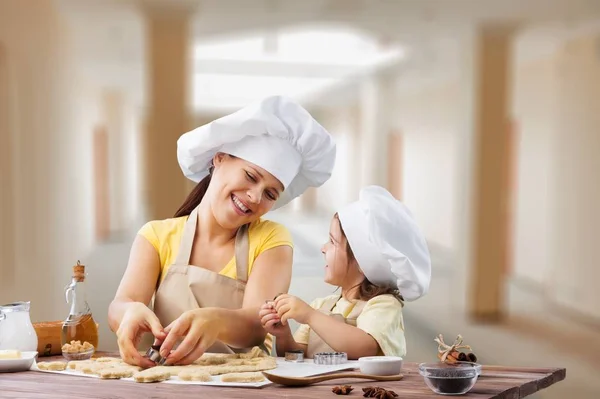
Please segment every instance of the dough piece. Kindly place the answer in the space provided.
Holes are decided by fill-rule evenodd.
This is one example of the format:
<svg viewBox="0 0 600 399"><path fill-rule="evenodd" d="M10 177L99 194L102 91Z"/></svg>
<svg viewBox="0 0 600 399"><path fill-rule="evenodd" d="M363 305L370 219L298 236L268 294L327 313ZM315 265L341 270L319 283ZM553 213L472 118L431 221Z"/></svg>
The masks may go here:
<svg viewBox="0 0 600 399"><path fill-rule="evenodd" d="M207 382L212 381L211 375L205 370L198 368L188 368L190 369L180 371L178 375L179 379L186 381L198 381Z"/></svg>
<svg viewBox="0 0 600 399"><path fill-rule="evenodd" d="M108 357L100 357L98 358L92 359L93 361L102 363L107 362L111 362L124 363L120 358Z"/></svg>
<svg viewBox="0 0 600 399"><path fill-rule="evenodd" d="M72 370L81 371L82 368L90 365L94 363L92 360L86 360L82 361L69 361L67 364L67 368Z"/></svg>
<svg viewBox="0 0 600 399"><path fill-rule="evenodd" d="M0 350L0 359L19 359L23 356L22 355L21 351L17 350Z"/></svg>
<svg viewBox="0 0 600 399"><path fill-rule="evenodd" d="M232 360L239 358L237 354L226 354L208 353L204 353L198 360L194 362L194 364L203 365L221 365L226 363Z"/></svg>
<svg viewBox="0 0 600 399"><path fill-rule="evenodd" d="M170 371L164 369L167 367L153 367L136 373L133 377L136 382L143 383L157 382L164 381L170 379L171 375Z"/></svg>
<svg viewBox="0 0 600 399"><path fill-rule="evenodd" d="M259 361L252 364L232 365L227 364L223 365L216 366L212 366L209 371L211 375L216 375L234 373L254 372L266 370L273 369L277 367L276 360L271 357L266 357L268 358L263 358Z"/></svg>
<svg viewBox="0 0 600 399"><path fill-rule="evenodd" d="M67 365L65 362L57 361L53 361L55 362L43 362L37 363L37 367L41 370L60 371L64 371Z"/></svg>
<svg viewBox="0 0 600 399"><path fill-rule="evenodd" d="M270 357L258 357L260 358L244 359L240 359L241 365L259 365L257 364L264 365L268 365L272 363L276 365L275 359Z"/></svg>
<svg viewBox="0 0 600 399"><path fill-rule="evenodd" d="M114 379L127 378L132 377L135 373L140 371L140 367L130 366L119 366L115 367L99 370L98 375L103 379Z"/></svg>
<svg viewBox="0 0 600 399"><path fill-rule="evenodd" d="M239 356L242 359L251 359L261 357L266 357L267 355L264 351L257 346L254 346L249 352L245 353L240 353Z"/></svg>
<svg viewBox="0 0 600 399"><path fill-rule="evenodd" d="M221 379L222 382L253 383L262 382L266 380L263 374L259 372L246 372L242 373L230 373L222 376Z"/></svg>
<svg viewBox="0 0 600 399"><path fill-rule="evenodd" d="M82 366L80 370L81 371L86 374L92 374L99 375L100 371L103 370L113 368L117 365L115 363L109 362L99 363L93 362L89 364Z"/></svg>
<svg viewBox="0 0 600 399"><path fill-rule="evenodd" d="M167 372L169 373L171 377L177 376L181 371L187 368L193 366L156 366L151 369L157 370L155 371Z"/></svg>

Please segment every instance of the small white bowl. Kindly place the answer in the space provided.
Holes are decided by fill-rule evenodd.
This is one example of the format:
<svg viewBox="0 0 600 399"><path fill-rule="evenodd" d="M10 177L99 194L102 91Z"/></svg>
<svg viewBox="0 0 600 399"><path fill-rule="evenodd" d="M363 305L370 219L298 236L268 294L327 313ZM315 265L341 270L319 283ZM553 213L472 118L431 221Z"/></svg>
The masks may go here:
<svg viewBox="0 0 600 399"><path fill-rule="evenodd" d="M0 373L7 372L15 372L26 371L30 369L37 356L37 351L25 351L21 353L21 358L15 359L0 359Z"/></svg>
<svg viewBox="0 0 600 399"><path fill-rule="evenodd" d="M397 375L401 373L403 363L403 359L401 357L389 356L373 356L369 357L362 357L358 359L360 371L365 374L376 375Z"/></svg>

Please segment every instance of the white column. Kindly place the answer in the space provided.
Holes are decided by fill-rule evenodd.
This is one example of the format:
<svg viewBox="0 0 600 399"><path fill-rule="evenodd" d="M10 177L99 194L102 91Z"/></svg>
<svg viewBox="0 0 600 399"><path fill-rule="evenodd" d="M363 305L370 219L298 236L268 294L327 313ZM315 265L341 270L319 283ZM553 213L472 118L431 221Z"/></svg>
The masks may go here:
<svg viewBox="0 0 600 399"><path fill-rule="evenodd" d="M595 34L569 40L560 51L558 59L558 95L556 144L553 150L553 166L550 192L546 195L552 201L548 221L551 234L547 295L555 304L593 322L600 320L600 301L598 256L600 216L600 180L598 176L600 169L600 116L597 105L600 100L600 73L598 69L598 44Z"/></svg>
<svg viewBox="0 0 600 399"><path fill-rule="evenodd" d="M507 262L508 227L505 203L508 191L507 164L508 146L507 133L508 129L510 49L513 28L505 26L482 26L464 34L461 73L461 82L463 97L459 99L464 107L464 127L460 145L462 165L459 179L462 183L458 190L458 212L460 223L458 234L461 245L457 259L455 292L465 293L454 298L456 305L474 319L485 320L499 320L504 312L505 275Z"/></svg>
<svg viewBox="0 0 600 399"><path fill-rule="evenodd" d="M0 41L0 160L0 258L0 264L0 303L5 303L10 301L14 284L15 242L15 229L16 221L14 215L15 202L13 156L13 136L14 130L11 106L12 82L7 50Z"/></svg>
<svg viewBox="0 0 600 399"><path fill-rule="evenodd" d="M190 19L193 14L191 10L168 6L158 6L147 9L147 64L149 84L145 133L143 137L144 151L144 186L143 195L149 219L154 219L172 217L185 198L188 187L179 167L176 155L176 140L189 129L188 92L191 88L190 69L191 58Z"/></svg>
<svg viewBox="0 0 600 399"><path fill-rule="evenodd" d="M78 79L65 25L53 1L47 0L4 2L0 14L0 41L9 61L11 86L8 100L9 122L8 135L11 139L12 197L11 213L13 218L12 237L13 259L2 268L12 268L15 286L9 300L30 300L32 304L32 319L56 320L64 317L66 309L62 287L69 275L72 264L87 253L91 239L91 156L89 142L92 133L78 129L79 108L78 93ZM2 133L6 137L6 124Z"/></svg>
<svg viewBox="0 0 600 399"><path fill-rule="evenodd" d="M119 231L125 228L124 222L125 212L125 192L124 188L126 172L124 158L123 137L126 133L124 127L124 101L122 93L116 90L105 90L102 94L102 102L104 125L108 134L109 170L109 196L110 228L111 232Z"/></svg>
<svg viewBox="0 0 600 399"><path fill-rule="evenodd" d="M359 143L361 164L360 173L361 187L374 184L382 186L387 188L388 182L388 137L392 128L392 119L394 99L393 80L391 76L381 73L367 79L360 84L360 122Z"/></svg>

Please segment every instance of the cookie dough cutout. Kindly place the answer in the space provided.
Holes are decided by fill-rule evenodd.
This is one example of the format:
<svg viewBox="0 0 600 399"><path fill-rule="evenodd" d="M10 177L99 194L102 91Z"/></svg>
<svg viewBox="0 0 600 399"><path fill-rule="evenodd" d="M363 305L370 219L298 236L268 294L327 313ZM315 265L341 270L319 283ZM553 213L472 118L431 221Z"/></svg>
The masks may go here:
<svg viewBox="0 0 600 399"><path fill-rule="evenodd" d="M110 357L99 357L91 360L95 360L93 361L101 363L109 362L124 363L120 358Z"/></svg>
<svg viewBox="0 0 600 399"><path fill-rule="evenodd" d="M211 374L205 370L199 369L189 369L187 370L182 370L178 375L179 379L186 381L195 381L208 382L212 381Z"/></svg>
<svg viewBox="0 0 600 399"><path fill-rule="evenodd" d="M67 364L67 368L71 370L81 371L82 368L88 366L95 363L91 360L84 360L82 361L69 361Z"/></svg>
<svg viewBox="0 0 600 399"><path fill-rule="evenodd" d="M134 374L133 378L136 382L143 383L159 382L167 380L171 378L171 372L165 368L153 367Z"/></svg>
<svg viewBox="0 0 600 399"><path fill-rule="evenodd" d="M247 383L253 383L262 382L266 380L263 374L259 372L244 372L242 373L231 373L221 376L221 381L224 382Z"/></svg>
<svg viewBox="0 0 600 399"><path fill-rule="evenodd" d="M63 371L66 369L67 363L59 361L56 361L52 362L43 362L37 363L37 367L41 370L52 371Z"/></svg>
<svg viewBox="0 0 600 399"><path fill-rule="evenodd" d="M88 365L83 366L79 371L80 371L86 374L90 374L99 375L99 372L105 369L108 369L113 368L117 365L110 363L95 363L95 362Z"/></svg>
<svg viewBox="0 0 600 399"><path fill-rule="evenodd" d="M239 356L242 359L252 359L262 357L266 357L267 355L264 351L257 346L254 346L249 352L245 353L240 353Z"/></svg>
<svg viewBox="0 0 600 399"><path fill-rule="evenodd" d="M129 378L133 376L137 372L139 372L139 368L129 366L117 366L119 367L108 368L100 370L97 374L103 379L114 379Z"/></svg>

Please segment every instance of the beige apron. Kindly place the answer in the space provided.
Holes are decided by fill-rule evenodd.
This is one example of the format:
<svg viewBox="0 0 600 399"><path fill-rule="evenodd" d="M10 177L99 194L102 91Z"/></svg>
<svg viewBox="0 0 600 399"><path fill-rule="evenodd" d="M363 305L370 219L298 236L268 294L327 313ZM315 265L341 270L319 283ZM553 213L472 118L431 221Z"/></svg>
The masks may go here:
<svg viewBox="0 0 600 399"><path fill-rule="evenodd" d="M204 268L189 264L196 231L198 208L194 208L185 225L178 253L174 264L169 267L167 274L160 283L154 299L154 311L161 323L165 327L187 311L201 308L214 307L229 309L240 309L242 306L248 272L248 254L249 250L248 233L248 225L244 225L238 229L235 240L235 256L237 279L230 278ZM218 340L207 352L231 353L238 352L247 352L249 348L242 349L232 348Z"/></svg>
<svg viewBox="0 0 600 399"><path fill-rule="evenodd" d="M342 314L331 313L334 307L341 297L334 297L324 302L319 309L323 313L353 326L357 326L357 319L366 304L366 301L358 300L346 318ZM335 352L319 335L315 333L311 327L307 349L307 358L313 358L315 353L326 352Z"/></svg>

